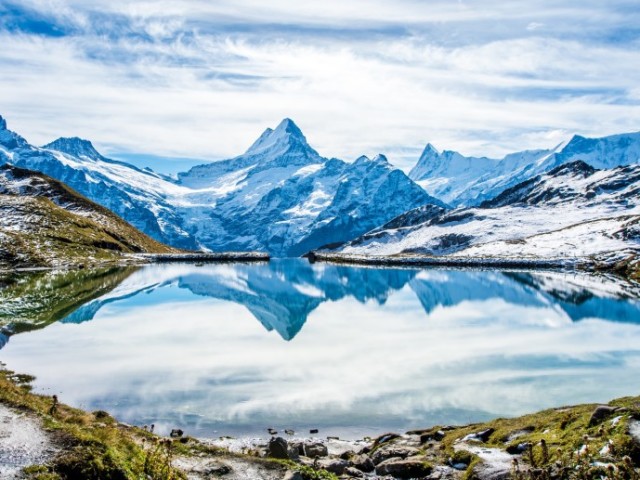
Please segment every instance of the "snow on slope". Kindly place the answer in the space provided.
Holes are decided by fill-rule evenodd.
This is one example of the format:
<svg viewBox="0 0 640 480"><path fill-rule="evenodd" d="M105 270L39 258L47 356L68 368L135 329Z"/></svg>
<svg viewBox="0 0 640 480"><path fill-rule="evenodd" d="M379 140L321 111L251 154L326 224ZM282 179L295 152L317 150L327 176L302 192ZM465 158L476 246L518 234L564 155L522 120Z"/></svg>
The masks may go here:
<svg viewBox="0 0 640 480"><path fill-rule="evenodd" d="M234 158L195 167L179 175L176 181L151 171L108 159L99 154L88 141L76 138L61 138L41 148L33 147L15 133L6 130L6 122L0 123L0 163L9 162L15 165L41 171L68 184L89 198L112 210L152 237L174 246L214 250L262 250L278 256L298 255L328 243L345 242L391 219L407 209L430 203L442 204L427 194L403 173L389 164L382 155L372 160L364 157L351 164L335 159L322 158L308 143L299 128L289 119L285 119L274 129L267 129L244 154Z"/></svg>
<svg viewBox="0 0 640 480"><path fill-rule="evenodd" d="M604 170L597 170L580 161L559 166L546 174L535 177L504 192L494 199L474 208L460 208L449 211L432 211L416 220L407 213L385 227L374 230L351 242L341 250L345 253L384 255L411 252L439 255L529 257L573 258L624 250L640 250L640 231L637 225L640 214L640 166L636 165Z"/></svg>
<svg viewBox="0 0 640 480"><path fill-rule="evenodd" d="M578 135L550 150L534 150L518 152L508 155L501 159L492 159L484 157L466 157L457 152L449 151L439 152L429 143L417 163L408 175L430 194L454 206L474 206L497 195L502 191L532 177L548 171L562 164L577 160L581 160L598 169L607 169L640 162L640 132L593 139L586 138Z"/></svg>

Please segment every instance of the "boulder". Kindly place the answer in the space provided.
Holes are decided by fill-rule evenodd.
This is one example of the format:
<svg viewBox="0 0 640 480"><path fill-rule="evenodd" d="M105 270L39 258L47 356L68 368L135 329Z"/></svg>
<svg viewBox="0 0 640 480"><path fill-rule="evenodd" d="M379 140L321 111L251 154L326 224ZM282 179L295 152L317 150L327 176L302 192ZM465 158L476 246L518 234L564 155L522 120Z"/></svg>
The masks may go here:
<svg viewBox="0 0 640 480"><path fill-rule="evenodd" d="M323 458L318 460L316 465L321 468L329 472L333 473L337 475L342 475L347 467L349 467L349 462L345 460L337 458Z"/></svg>
<svg viewBox="0 0 640 480"><path fill-rule="evenodd" d="M376 438L371 448L375 448L383 444L400 437L401 436L395 433L386 433Z"/></svg>
<svg viewBox="0 0 640 480"><path fill-rule="evenodd" d="M228 474L232 471L231 467L223 463L218 462L214 461L201 466L196 467L192 469L192 472L202 475L206 477L213 476L222 476Z"/></svg>
<svg viewBox="0 0 640 480"><path fill-rule="evenodd" d="M287 442L284 438L280 437L273 437L269 442L267 448L267 456L272 458L285 459L289 459L288 446Z"/></svg>
<svg viewBox="0 0 640 480"><path fill-rule="evenodd" d="M589 423L589 427L596 425L600 423L609 416L616 412L616 409L617 408L605 405L600 405L594 410L590 418Z"/></svg>
<svg viewBox="0 0 640 480"><path fill-rule="evenodd" d="M420 443L425 443L429 441L439 441L443 440L445 436L445 431L441 430L434 431L436 432L431 431L420 435Z"/></svg>
<svg viewBox="0 0 640 480"><path fill-rule="evenodd" d="M353 467L347 467L344 472L344 475L348 475L348 477L353 478L362 478L366 475L363 472Z"/></svg>
<svg viewBox="0 0 640 480"><path fill-rule="evenodd" d="M356 455L351 457L350 460L353 466L357 469L363 472L372 472L375 468L375 464L369 456L365 454Z"/></svg>
<svg viewBox="0 0 640 480"><path fill-rule="evenodd" d="M397 458L388 459L377 465L375 470L377 475L389 475L395 478L406 479L428 476L432 472L432 467L421 458L410 457L405 459Z"/></svg>
<svg viewBox="0 0 640 480"><path fill-rule="evenodd" d="M466 436L461 440L467 442L479 442L484 443L488 441L490 437L495 431L493 428L490 428L485 430L473 433Z"/></svg>
<svg viewBox="0 0 640 480"><path fill-rule="evenodd" d="M328 449L326 445L320 442L305 442L303 445L303 455L304 455L310 458L321 457L326 457L328 454Z"/></svg>
<svg viewBox="0 0 640 480"><path fill-rule="evenodd" d="M403 459L412 456L418 455L420 452L417 448L408 446L390 444L382 447L377 450L371 455L371 459L375 465L377 465L382 462L388 459L396 457Z"/></svg>

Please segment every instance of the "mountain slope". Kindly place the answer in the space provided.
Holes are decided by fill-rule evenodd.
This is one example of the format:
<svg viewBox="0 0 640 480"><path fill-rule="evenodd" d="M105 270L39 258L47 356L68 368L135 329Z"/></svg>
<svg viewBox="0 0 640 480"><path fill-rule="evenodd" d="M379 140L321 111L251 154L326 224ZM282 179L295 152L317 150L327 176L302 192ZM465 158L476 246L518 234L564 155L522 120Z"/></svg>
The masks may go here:
<svg viewBox="0 0 640 480"><path fill-rule="evenodd" d="M421 217L409 211L386 226L372 231L348 244L342 251L348 253L387 255L410 252L437 255L451 255L468 258L490 257L549 258L586 258L593 255L627 257L640 253L640 165L620 167L608 170L599 170L579 161L563 165L508 189L494 199L474 208L461 208L450 211L431 211Z"/></svg>
<svg viewBox="0 0 640 480"><path fill-rule="evenodd" d="M0 123L0 162L41 171L68 184L89 198L110 209L153 238L178 247L207 249L212 251L239 250L267 251L276 256L299 255L328 243L345 242L393 218L407 209L430 203L444 205L430 196L402 172L390 165L382 155L372 160L362 157L353 163L321 157L310 145L293 121L285 119L274 129L267 129L244 154L234 158L195 167L173 179L106 158L97 152L88 141L76 138L61 138L41 148L31 146L20 136L6 129L6 122Z"/></svg>
<svg viewBox="0 0 640 480"><path fill-rule="evenodd" d="M429 143L424 150L418 162L408 175L431 194L454 206L474 206L494 197L504 190L530 178L548 171L563 164L581 160L594 168L607 169L640 162L640 132L592 139L576 135L568 141L550 150L532 150L510 154L501 159L492 159L484 157L466 157L456 152L449 151L439 152Z"/></svg>
<svg viewBox="0 0 640 480"><path fill-rule="evenodd" d="M26 266L49 266L90 263L94 261L116 260L124 253L167 253L175 250L157 242L134 228L107 209L88 200L61 183L42 174L4 164L0 169L0 265L17 267Z"/></svg>

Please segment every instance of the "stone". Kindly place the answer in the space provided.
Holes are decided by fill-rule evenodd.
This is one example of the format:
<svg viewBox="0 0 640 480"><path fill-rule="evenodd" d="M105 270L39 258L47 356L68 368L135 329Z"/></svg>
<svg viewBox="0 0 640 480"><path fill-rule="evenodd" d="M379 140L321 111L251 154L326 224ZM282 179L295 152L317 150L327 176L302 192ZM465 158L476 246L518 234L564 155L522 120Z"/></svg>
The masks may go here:
<svg viewBox="0 0 640 480"><path fill-rule="evenodd" d="M468 442L477 442L486 443L495 430L492 428L490 428L485 430L478 432L473 433L466 436L461 441Z"/></svg>
<svg viewBox="0 0 640 480"><path fill-rule="evenodd" d="M636 420L631 420L628 425L629 431L630 436L638 443L640 444L640 421Z"/></svg>
<svg viewBox="0 0 640 480"><path fill-rule="evenodd" d="M420 435L420 443L425 443L429 441L439 441L443 440L445 436L445 432L442 430L438 430L435 432L431 432L425 433Z"/></svg>
<svg viewBox="0 0 640 480"><path fill-rule="evenodd" d="M347 467L349 467L349 462L338 458L323 458L317 461L317 466L331 473L338 475L342 475Z"/></svg>
<svg viewBox="0 0 640 480"><path fill-rule="evenodd" d="M417 455L421 452L417 448L408 446L396 445L391 444L391 445L384 446L375 451L371 456L371 459L375 465L377 465L382 462L386 460L391 458L396 457L403 459L412 456Z"/></svg>
<svg viewBox="0 0 640 480"><path fill-rule="evenodd" d="M288 455L289 459L295 461L299 461L300 457L299 449L296 447L290 445L288 448Z"/></svg>
<svg viewBox="0 0 640 480"><path fill-rule="evenodd" d="M602 422L606 418L616 412L616 409L617 408L605 405L600 405L594 410L590 418L589 423L590 427L598 424Z"/></svg>
<svg viewBox="0 0 640 480"><path fill-rule="evenodd" d="M344 472L344 474L349 476L351 478L362 478L366 475L363 472L353 467L347 467Z"/></svg>
<svg viewBox="0 0 640 480"><path fill-rule="evenodd" d="M322 457L326 457L328 454L328 450L327 446L320 442L306 442L303 446L303 454L309 458Z"/></svg>
<svg viewBox="0 0 640 480"><path fill-rule="evenodd" d="M272 458L285 459L289 459L288 448L287 442L284 438L280 437L273 437L269 442L267 448L267 456Z"/></svg>
<svg viewBox="0 0 640 480"><path fill-rule="evenodd" d="M191 470L195 473L206 476L211 476L213 475L218 476L222 476L228 474L232 471L231 467L225 464L217 462L213 462L194 468Z"/></svg>
<svg viewBox="0 0 640 480"><path fill-rule="evenodd" d="M400 437L401 436L395 433L386 433L382 435L381 435L375 439L372 448L376 448L378 446Z"/></svg>
<svg viewBox="0 0 640 480"><path fill-rule="evenodd" d="M406 479L428 476L433 468L421 458L409 458L405 459L397 458L391 458L377 465L375 470L377 475L389 475L395 478Z"/></svg>
<svg viewBox="0 0 640 480"><path fill-rule="evenodd" d="M521 454L525 452L530 448L531 448L532 444L527 442L528 443L520 443L516 445L511 445L506 448L506 452L512 455L517 455Z"/></svg>
<svg viewBox="0 0 640 480"><path fill-rule="evenodd" d="M357 469L363 472L372 472L375 468L375 464L369 456L365 454L356 455L351 457L350 460L353 466Z"/></svg>

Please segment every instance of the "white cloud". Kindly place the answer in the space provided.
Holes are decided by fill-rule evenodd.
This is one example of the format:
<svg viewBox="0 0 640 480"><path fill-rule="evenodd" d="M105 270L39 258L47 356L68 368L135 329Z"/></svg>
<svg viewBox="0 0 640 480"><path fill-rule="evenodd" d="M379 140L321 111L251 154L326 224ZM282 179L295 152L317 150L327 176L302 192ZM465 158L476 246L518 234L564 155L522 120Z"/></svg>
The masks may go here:
<svg viewBox="0 0 640 480"><path fill-rule="evenodd" d="M35 143L45 143L62 134L87 137L106 153L133 152L158 155L218 159L240 154L265 127L275 125L282 117L294 117L321 155L353 159L361 154L390 153L391 161L407 169L428 140L443 149L457 149L469 154L499 155L516 149L551 147L561 132L601 135L637 130L640 119L638 96L640 50L622 36L633 36L633 18L627 2L618 2L607 8L594 1L575 8L571 2L547 2L534 11L487 1L482 7L465 2L362 2L334 2L293 7L291 2L277 1L267 7L257 1L204 3L200 2L92 2L92 11L75 1L25 3L68 27L70 34L57 38L7 30L0 34L0 44L8 46L0 51L0 112L13 128ZM110 19L112 32L93 34L97 12ZM564 26L570 14L572 26Z"/></svg>

